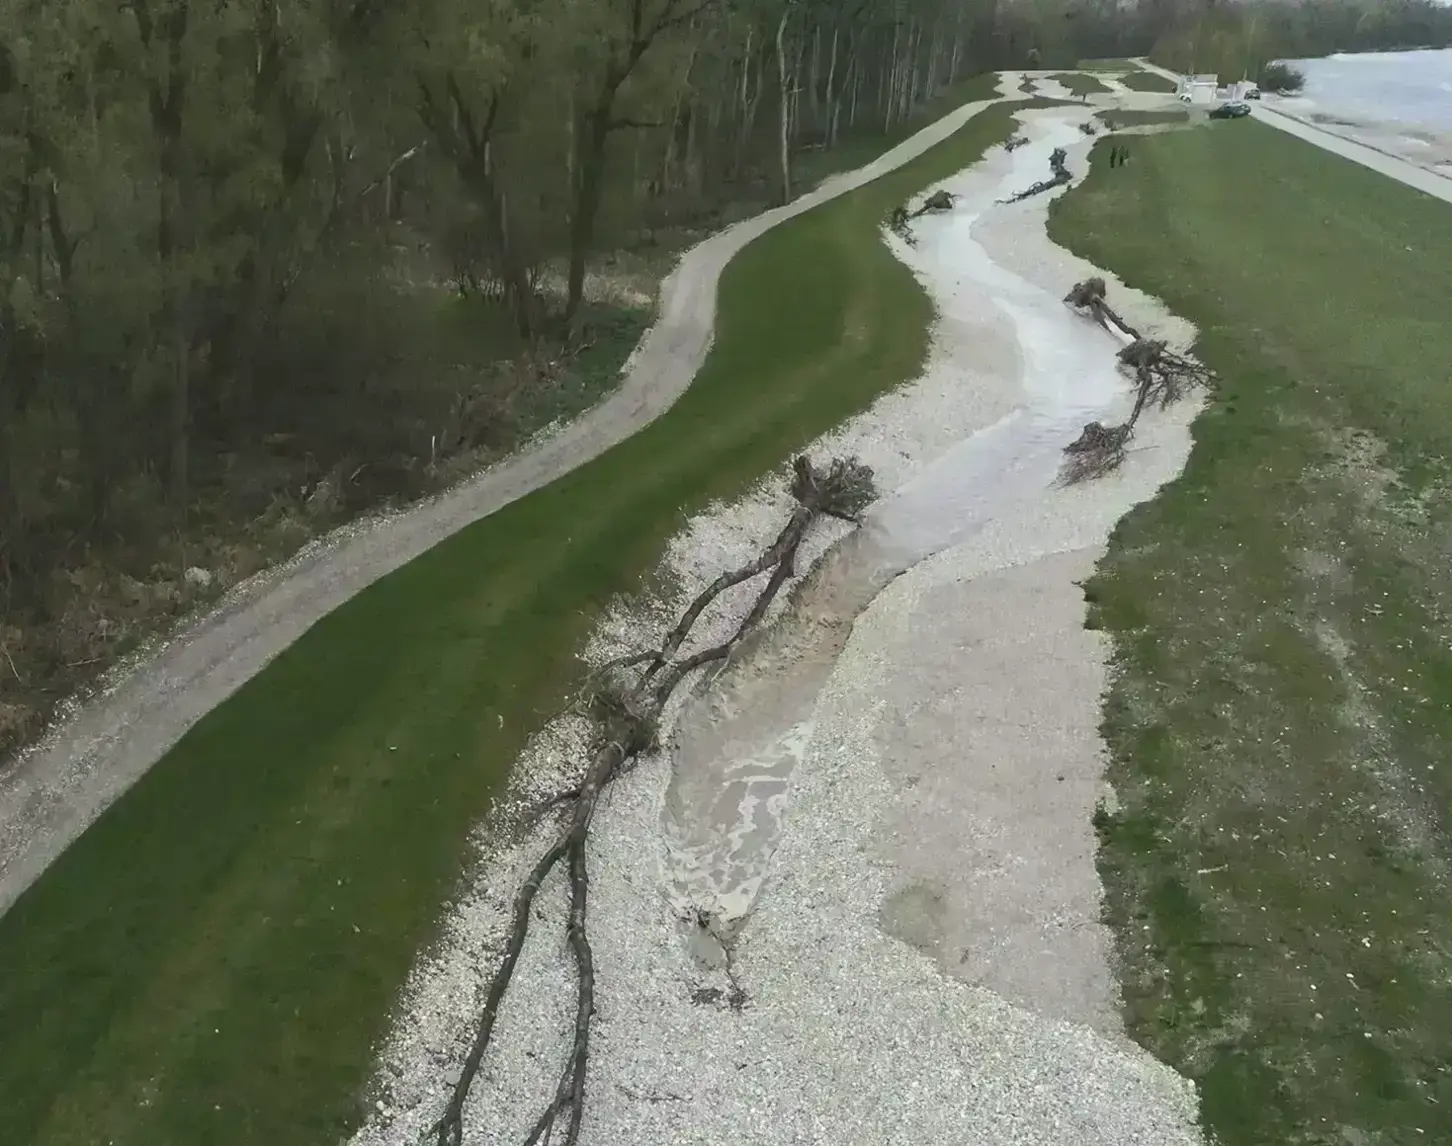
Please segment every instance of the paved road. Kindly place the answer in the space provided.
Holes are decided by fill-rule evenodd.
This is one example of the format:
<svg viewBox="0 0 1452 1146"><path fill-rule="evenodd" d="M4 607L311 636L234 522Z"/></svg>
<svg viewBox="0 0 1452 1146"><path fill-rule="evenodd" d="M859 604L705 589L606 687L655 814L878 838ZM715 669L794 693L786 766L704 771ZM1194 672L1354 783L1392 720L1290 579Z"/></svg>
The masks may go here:
<svg viewBox="0 0 1452 1146"><path fill-rule="evenodd" d="M1438 173L1381 150L1348 139L1295 117L1274 110L1263 104L1255 108L1253 115L1259 121L1380 173L1441 200L1452 203L1452 178ZM1141 65L1147 70L1178 82L1179 75L1141 60Z"/></svg>

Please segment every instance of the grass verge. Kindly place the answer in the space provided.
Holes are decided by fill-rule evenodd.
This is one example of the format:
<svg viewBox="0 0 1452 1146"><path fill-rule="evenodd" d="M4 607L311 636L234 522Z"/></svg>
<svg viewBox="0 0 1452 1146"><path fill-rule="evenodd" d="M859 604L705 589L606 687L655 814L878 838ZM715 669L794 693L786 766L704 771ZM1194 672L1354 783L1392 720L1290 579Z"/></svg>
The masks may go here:
<svg viewBox="0 0 1452 1146"><path fill-rule="evenodd" d="M1063 86L1076 97L1103 94L1109 94L1110 89L1094 76L1075 72L1063 72L1049 77Z"/></svg>
<svg viewBox="0 0 1452 1146"><path fill-rule="evenodd" d="M1139 71L1141 66L1134 60L1127 58L1103 58L1078 61L1077 69L1081 71L1117 73Z"/></svg>
<svg viewBox="0 0 1452 1146"><path fill-rule="evenodd" d="M1122 522L1087 593L1091 624L1112 634L1117 666L1104 717L1119 808L1099 818L1109 917L1119 935L1128 1023L1140 1042L1199 1082L1204 1122L1222 1146L1318 1146L1452 1141L1452 914L1447 909L1452 843L1452 705L1452 579L1445 557L1452 539L1447 459L1452 456L1452 326L1452 213L1445 204L1252 122L1140 139L1132 165L1109 173L1102 165L1051 210L1052 237L1199 324L1198 352L1224 379L1219 394L1195 426L1195 446L1184 476ZM1244 209L1245 172L1255 173L1255 209Z"/></svg>
<svg viewBox="0 0 1452 1146"><path fill-rule="evenodd" d="M1190 118L1188 111L1181 109L1155 110L1118 109L1099 113L1098 117L1109 131L1138 126L1146 126L1177 123L1187 123Z"/></svg>
<svg viewBox="0 0 1452 1146"><path fill-rule="evenodd" d="M1177 89L1176 83L1157 73L1141 70L1137 70L1120 77L1120 82L1126 87L1137 91L1161 93L1174 93Z"/></svg>
<svg viewBox="0 0 1452 1146"><path fill-rule="evenodd" d="M5 1141L37 1146L313 1145L335 1142L355 1124L390 1008L420 947L429 941L468 854L467 840L533 729L561 706L576 678L574 650L608 601L636 588L686 514L741 491L792 452L917 372L926 353L930 300L877 236L890 207L970 164L1011 131L1010 108L994 106L906 167L774 230L739 254L722 277L717 341L696 383L667 415L594 462L458 534L336 610L197 726L93 826L0 921L0 1096Z"/></svg>

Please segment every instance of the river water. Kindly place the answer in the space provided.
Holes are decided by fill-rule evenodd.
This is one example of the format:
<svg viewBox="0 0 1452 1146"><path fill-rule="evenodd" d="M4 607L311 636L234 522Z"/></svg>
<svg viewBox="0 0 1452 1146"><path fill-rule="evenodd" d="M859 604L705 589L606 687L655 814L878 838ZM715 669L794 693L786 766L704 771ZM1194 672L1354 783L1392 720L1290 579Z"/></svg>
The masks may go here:
<svg viewBox="0 0 1452 1146"><path fill-rule="evenodd" d="M995 187L943 217L920 221L918 250L928 264L928 287L971 279L993 299L1018 340L1022 402L1014 412L960 442L904 486L885 495L868 511L861 526L829 551L792 594L780 620L747 645L684 713L675 738L672 776L664 812L667 893L677 911L709 915L717 932L730 932L747 914L761 889L788 797L791 776L811 739L814 704L851 632L852 622L895 577L933 554L958 544L997 518L1020 510L1055 482L1064 447L1089 420L1102 419L1127 386L1106 349L1106 333L1075 314L1061 300L996 264L973 236L974 224L996 200L1043 177L1051 150L1080 138L1073 125L1059 124L1013 155L1012 168Z"/></svg>
<svg viewBox="0 0 1452 1146"><path fill-rule="evenodd" d="M1383 53L1341 53L1325 58L1290 61L1307 78L1302 96L1312 101L1321 113L1437 132L1452 132L1452 49Z"/></svg>

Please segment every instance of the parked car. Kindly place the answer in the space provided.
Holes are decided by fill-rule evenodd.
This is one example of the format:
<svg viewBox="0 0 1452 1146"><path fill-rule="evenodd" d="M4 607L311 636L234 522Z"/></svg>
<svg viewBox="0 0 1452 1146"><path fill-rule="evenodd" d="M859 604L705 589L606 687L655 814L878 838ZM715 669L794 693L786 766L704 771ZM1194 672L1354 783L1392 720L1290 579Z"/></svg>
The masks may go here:
<svg viewBox="0 0 1452 1146"><path fill-rule="evenodd" d="M1239 102L1223 104L1211 110L1208 114L1210 119L1233 119L1240 118L1250 115L1251 109L1247 104Z"/></svg>
<svg viewBox="0 0 1452 1146"><path fill-rule="evenodd" d="M1250 88L1244 92L1244 99L1249 100L1261 100L1262 94L1258 88Z"/></svg>

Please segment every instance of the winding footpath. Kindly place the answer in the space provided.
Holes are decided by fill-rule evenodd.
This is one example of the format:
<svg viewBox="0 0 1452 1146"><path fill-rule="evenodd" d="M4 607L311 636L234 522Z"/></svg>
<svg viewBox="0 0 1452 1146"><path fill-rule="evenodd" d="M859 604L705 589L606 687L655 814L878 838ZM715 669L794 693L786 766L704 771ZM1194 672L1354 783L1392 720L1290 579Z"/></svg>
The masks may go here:
<svg viewBox="0 0 1452 1146"><path fill-rule="evenodd" d="M692 248L662 285L659 317L630 358L620 390L574 422L450 491L398 514L373 517L342 528L288 561L234 588L214 610L182 627L148 656L60 722L43 740L0 774L0 915L106 808L143 776L193 725L248 681L320 619L365 588L462 529L587 463L664 414L689 386L711 346L719 277L733 255L776 225L893 171L948 137L996 100L967 103L857 170L836 176L791 203L735 225ZM1000 87L1001 97L1021 97Z"/></svg>

